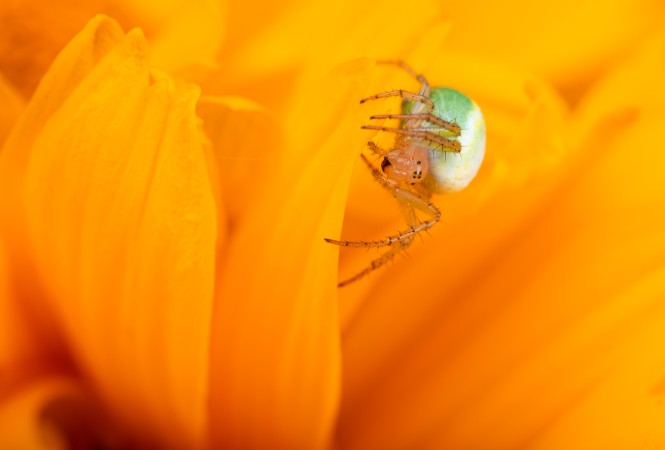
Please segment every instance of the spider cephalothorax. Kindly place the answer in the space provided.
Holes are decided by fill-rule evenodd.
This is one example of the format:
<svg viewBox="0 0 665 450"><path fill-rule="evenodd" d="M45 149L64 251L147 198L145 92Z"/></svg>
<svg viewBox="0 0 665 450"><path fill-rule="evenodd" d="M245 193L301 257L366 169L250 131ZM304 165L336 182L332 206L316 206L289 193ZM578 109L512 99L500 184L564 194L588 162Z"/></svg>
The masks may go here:
<svg viewBox="0 0 665 450"><path fill-rule="evenodd" d="M399 119L400 127L365 125L363 129L375 130L397 134L392 149L383 149L370 140L367 145L372 152L382 157L381 170L374 167L365 156L361 156L370 169L374 178L391 193L401 206L410 229L377 241L344 241L325 239L330 243L347 247L388 247L387 251L376 259L365 269L351 278L340 282L339 286L347 285L363 277L383 265L412 243L415 235L430 228L439 221L441 214L438 208L429 201L431 194L459 191L468 185L475 176L483 160L485 148L485 124L479 107L465 95L453 89L442 87L431 88L424 76L418 74L402 61L385 61L380 63L396 65L409 73L421 83L418 93L396 90L378 94L362 99L360 103L390 97L399 97L403 101L401 114L386 114L370 116L370 120ZM416 216L416 209L430 216L430 220L420 221ZM454 152L454 158L446 155Z"/></svg>

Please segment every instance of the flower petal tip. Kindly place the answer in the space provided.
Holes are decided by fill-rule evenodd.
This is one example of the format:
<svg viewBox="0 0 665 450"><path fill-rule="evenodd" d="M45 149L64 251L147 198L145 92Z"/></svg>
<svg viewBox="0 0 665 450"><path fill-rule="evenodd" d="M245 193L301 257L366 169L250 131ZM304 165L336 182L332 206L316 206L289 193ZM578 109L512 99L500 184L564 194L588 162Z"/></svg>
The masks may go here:
<svg viewBox="0 0 665 450"><path fill-rule="evenodd" d="M148 43L143 32L140 28L134 28L128 32L125 38L125 52L128 57L147 66L149 65L150 59L150 51Z"/></svg>
<svg viewBox="0 0 665 450"><path fill-rule="evenodd" d="M90 35L91 37L90 41L94 43L97 46L108 47L109 42L112 45L119 42L124 38L125 34L122 28L118 22L112 18L103 14L99 14L90 19L81 32L80 35Z"/></svg>

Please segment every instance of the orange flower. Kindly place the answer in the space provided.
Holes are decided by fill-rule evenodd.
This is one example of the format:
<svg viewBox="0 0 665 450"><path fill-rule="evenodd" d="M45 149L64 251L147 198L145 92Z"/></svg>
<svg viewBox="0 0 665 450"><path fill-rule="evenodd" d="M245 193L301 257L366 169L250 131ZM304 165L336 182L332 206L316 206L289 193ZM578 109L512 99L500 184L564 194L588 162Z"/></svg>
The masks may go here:
<svg viewBox="0 0 665 450"><path fill-rule="evenodd" d="M621 448L663 444L660 407L665 361L662 356L665 232L665 184L659 180L664 155L658 151L662 114L665 37L656 33L658 5L648 4L626 17L626 1L613 1L602 11L609 24L621 18L623 28L602 27L603 33L568 33L588 23L596 8L561 16L559 34L537 26L541 12L516 5L500 11L420 4L418 10L394 1L378 10L374 4L353 1L343 16L325 2L285 5L286 12L248 22L256 5L231 3L227 41L212 37L199 53L181 30L214 30L214 20L193 6L183 23L116 5L125 26L140 24L159 49L151 64L146 38L136 29L125 34L114 20L96 16L61 52L45 75L45 61L17 51L18 59L1 58L0 100L0 237L0 447L5 448L437 448ZM377 66L366 56L406 60L435 84L460 88L482 106L488 129L487 158L477 178L464 192L436 199L445 220L392 266L338 291L338 252L323 237L380 238L404 226L392 201L355 162L371 134L360 129L371 113L394 109L394 101L360 105L357 99L390 87L414 88L416 82L400 72ZM341 253L340 278L366 266L373 254L349 250ZM17 82L20 69L42 79L37 90ZM200 89L152 68L152 64L200 85ZM218 49L219 72L209 62Z"/></svg>

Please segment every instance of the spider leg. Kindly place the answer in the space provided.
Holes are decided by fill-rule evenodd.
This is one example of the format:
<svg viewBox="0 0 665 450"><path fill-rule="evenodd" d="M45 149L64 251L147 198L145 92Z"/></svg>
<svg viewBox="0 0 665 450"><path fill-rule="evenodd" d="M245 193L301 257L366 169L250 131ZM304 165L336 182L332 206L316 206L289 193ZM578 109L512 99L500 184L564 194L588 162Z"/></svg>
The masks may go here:
<svg viewBox="0 0 665 450"><path fill-rule="evenodd" d="M373 153L379 156L383 156L387 154L389 152L388 151L380 147L375 143L372 141L368 141L367 144L368 149Z"/></svg>
<svg viewBox="0 0 665 450"><path fill-rule="evenodd" d="M426 128L419 129L409 128L393 128L389 127L365 125L361 127L362 129L375 130L396 133L396 134L429 142L440 145L441 147L441 151L445 151L458 153L461 152L461 146L459 142L437 134Z"/></svg>
<svg viewBox="0 0 665 450"><path fill-rule="evenodd" d="M430 113L419 113L415 114L383 114L370 116L370 120L387 119L401 119L406 121L405 128L412 129L417 129L408 125L411 121L428 122L439 128L442 128L450 132L455 136L461 136L461 131L460 126L453 122L449 122L438 117ZM432 128L428 129L432 131Z"/></svg>
<svg viewBox="0 0 665 450"><path fill-rule="evenodd" d="M368 266L360 272L350 278L349 278L338 283L338 287L343 287L357 281L362 278L381 267L393 259L396 255L410 246L414 239L411 238L394 244L384 253L380 256L372 261L369 266Z"/></svg>
<svg viewBox="0 0 665 450"><path fill-rule="evenodd" d="M432 100L428 97L424 95L419 94L415 94L407 91L401 90L393 90L368 97L361 99L360 102L361 104L369 101L384 98L395 97L399 97L403 99L411 100L425 105L427 109L430 113L434 111L434 105Z"/></svg>
<svg viewBox="0 0 665 450"><path fill-rule="evenodd" d="M386 189L393 195L400 205L410 227L409 229L376 241L344 241L325 238L325 242L344 247L369 248L391 246L403 242L412 240L414 236L434 226L440 219L441 213L437 207L426 199L414 192L410 190L402 188L393 181L385 177L378 169L374 167L364 155L361 155L366 164L370 167L373 177ZM432 219L419 222L415 216L413 208L417 209L429 215Z"/></svg>
<svg viewBox="0 0 665 450"><path fill-rule="evenodd" d="M378 60L377 63L380 64L390 65L394 65L399 67L408 73L419 82L421 83L421 87L418 94L429 97L430 91L430 87L429 83L426 78L422 75L417 73L408 65L404 61L400 60Z"/></svg>
<svg viewBox="0 0 665 450"><path fill-rule="evenodd" d="M326 242L343 247L366 248L372 248L392 246L398 243L410 240L412 240L417 234L430 228L437 223L440 217L441 216L419 223L408 230L400 232L398 234L389 236L381 240L371 241L343 241L324 238Z"/></svg>
<svg viewBox="0 0 665 450"><path fill-rule="evenodd" d="M388 246L388 250L375 259L364 269L352 277L338 283L338 287L342 287L352 283L362 278L391 261L394 257L413 243L415 235L430 228L440 220L441 214L438 208L423 197L412 191L401 188L398 184L384 176L362 153L361 157L371 171L374 178L395 197L411 229L378 241L340 241L326 238L325 241L332 244L348 247L375 247ZM433 218L427 221L420 222L416 216L414 209L421 210Z"/></svg>
<svg viewBox="0 0 665 450"><path fill-rule="evenodd" d="M406 203L402 202L398 202L401 211L408 225L413 228L419 224L419 221L415 213L414 207Z"/></svg>

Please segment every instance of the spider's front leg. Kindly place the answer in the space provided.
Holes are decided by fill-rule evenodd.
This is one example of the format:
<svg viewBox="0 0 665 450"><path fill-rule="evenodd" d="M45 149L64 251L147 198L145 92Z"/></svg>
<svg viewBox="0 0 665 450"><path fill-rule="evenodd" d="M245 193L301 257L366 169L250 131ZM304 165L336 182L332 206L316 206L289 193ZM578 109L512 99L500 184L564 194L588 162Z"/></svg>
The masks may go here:
<svg viewBox="0 0 665 450"><path fill-rule="evenodd" d="M362 160L366 163L376 181L384 188L389 191L401 206L410 229L380 240L372 241L347 241L325 238L325 242L345 247L361 247L368 248L390 246L397 242L401 242L411 239L416 235L432 227L440 220L441 214L440 210L432 203L415 192L402 187L382 174L380 170L373 166L369 160L363 155L361 155ZM406 213L414 208L423 212L432 218L423 222L418 221L414 214L408 214Z"/></svg>
<svg viewBox="0 0 665 450"><path fill-rule="evenodd" d="M370 116L370 120L399 119L404 121L403 129L422 130L436 132L445 130L451 135L457 137L461 135L461 129L456 123L447 121L436 116L431 113L411 113L407 114L383 114ZM422 127L422 122L427 122L433 125L433 127Z"/></svg>
<svg viewBox="0 0 665 450"><path fill-rule="evenodd" d="M368 101L392 97L398 97L416 102L422 104L424 104L430 114L434 111L434 105L432 100L428 97L424 95L416 94L401 89L399 90L395 90L373 95L369 97L364 98L360 100L361 104Z"/></svg>
<svg viewBox="0 0 665 450"><path fill-rule="evenodd" d="M458 153L461 153L461 146L459 142L440 135L432 131L428 128L394 128L390 127L363 125L362 129L374 130L394 133L400 136L425 142L433 145L431 148L435 150Z"/></svg>
<svg viewBox="0 0 665 450"><path fill-rule="evenodd" d="M378 156L384 156L388 154L390 150L386 150L382 148L372 141L368 141L367 144L367 148L374 154Z"/></svg>
<svg viewBox="0 0 665 450"><path fill-rule="evenodd" d="M337 245L349 247L362 247L366 248L388 246L388 250L375 259L364 269L352 277L339 283L337 287L342 287L357 281L391 261L394 257L412 244L416 235L422 231L429 229L440 220L441 214L437 207L424 198L414 192L401 188L393 181L385 177L378 169L373 166L365 156L360 155L371 171L373 176L385 189L389 190L398 202L410 229L393 236L377 241L340 241L329 239L324 239L328 242ZM430 215L432 219L421 223L417 218L413 209L417 209Z"/></svg>
<svg viewBox="0 0 665 450"><path fill-rule="evenodd" d="M421 83L421 87L419 91L419 95L429 96L430 92L430 86L427 80L423 75L416 72L407 64L401 60L376 60L377 64L390 65L394 65L400 68L405 71L419 82Z"/></svg>

